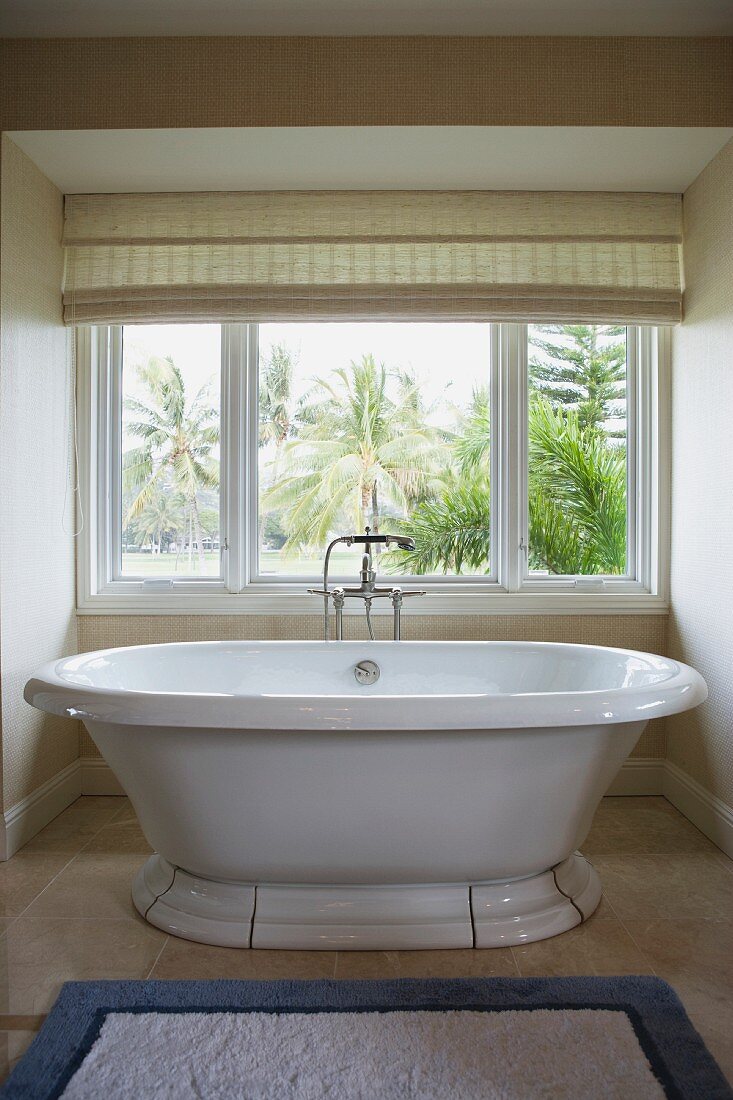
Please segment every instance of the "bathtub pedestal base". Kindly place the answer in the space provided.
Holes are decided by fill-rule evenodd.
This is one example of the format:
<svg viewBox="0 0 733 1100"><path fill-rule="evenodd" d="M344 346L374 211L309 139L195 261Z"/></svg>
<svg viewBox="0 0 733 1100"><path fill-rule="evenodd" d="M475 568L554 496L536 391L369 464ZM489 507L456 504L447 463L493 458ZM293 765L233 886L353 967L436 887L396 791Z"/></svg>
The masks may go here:
<svg viewBox="0 0 733 1100"><path fill-rule="evenodd" d="M592 914L601 898L601 883L593 867L577 852L553 868L535 876L502 883L377 885L330 885L240 884L208 880L175 867L158 855L151 856L135 878L132 898L137 909L150 923L176 936L219 946L313 950L390 950L506 947L551 937L578 925Z"/></svg>
<svg viewBox="0 0 733 1100"><path fill-rule="evenodd" d="M597 872L580 853L576 852L552 869L532 877L503 884L482 884L471 887L471 900L475 934L475 948L485 948L512 946L552 937L580 924L595 911L601 896L601 884Z"/></svg>

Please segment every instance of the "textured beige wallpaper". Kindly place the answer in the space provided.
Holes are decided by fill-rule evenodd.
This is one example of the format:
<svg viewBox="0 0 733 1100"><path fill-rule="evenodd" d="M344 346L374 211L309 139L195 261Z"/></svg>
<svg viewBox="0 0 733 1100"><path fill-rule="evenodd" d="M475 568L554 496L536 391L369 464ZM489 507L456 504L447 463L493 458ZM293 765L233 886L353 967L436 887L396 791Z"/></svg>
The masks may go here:
<svg viewBox="0 0 733 1100"><path fill-rule="evenodd" d="M666 642L666 616L412 616L406 611L403 620L403 638L418 640L469 640L500 639L564 641L634 648L664 654ZM251 639L321 638L321 621L318 615L286 616L93 616L78 617L78 645L81 652L116 646L176 641ZM665 751L664 730L660 723L650 723L633 755L663 758ZM344 630L348 637L366 637L363 619L349 616ZM392 624L388 616L375 619L378 637L388 637ZM81 755L98 755L93 742L83 730L81 745Z"/></svg>
<svg viewBox="0 0 733 1100"><path fill-rule="evenodd" d="M2 137L0 256L0 551L0 707L2 723L3 806L7 810L78 757L78 724L40 714L21 699L25 680L37 665L76 649L73 539L62 530L62 509L68 474L70 394L66 331L62 325L59 289L62 275L62 195L13 143Z"/></svg>
<svg viewBox="0 0 733 1100"><path fill-rule="evenodd" d="M0 130L34 129L358 125L499 125L730 126L733 118L733 38L655 37L396 37L282 37L19 39L0 40Z"/></svg>
<svg viewBox="0 0 733 1100"><path fill-rule="evenodd" d="M670 653L695 666L707 680L711 698L701 709L668 720L669 758L729 805L733 805L733 140L705 169L684 196L685 250L685 324L673 333L673 441Z"/></svg>

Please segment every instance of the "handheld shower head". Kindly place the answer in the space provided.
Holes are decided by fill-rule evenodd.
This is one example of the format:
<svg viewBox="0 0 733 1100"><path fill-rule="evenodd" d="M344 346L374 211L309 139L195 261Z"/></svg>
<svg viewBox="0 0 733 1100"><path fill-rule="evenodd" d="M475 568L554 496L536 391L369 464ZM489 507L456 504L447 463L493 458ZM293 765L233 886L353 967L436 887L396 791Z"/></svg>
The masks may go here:
<svg viewBox="0 0 733 1100"><path fill-rule="evenodd" d="M415 551L415 542L414 538L407 536L394 536L390 535L386 537L388 545L392 543L396 544L399 549L407 551Z"/></svg>
<svg viewBox="0 0 733 1100"><path fill-rule="evenodd" d="M344 540L350 544L364 544L368 546L375 544L380 544L388 546L393 544L402 550L415 551L415 542L413 538L409 536L386 534L371 534L368 526L364 534L348 536Z"/></svg>

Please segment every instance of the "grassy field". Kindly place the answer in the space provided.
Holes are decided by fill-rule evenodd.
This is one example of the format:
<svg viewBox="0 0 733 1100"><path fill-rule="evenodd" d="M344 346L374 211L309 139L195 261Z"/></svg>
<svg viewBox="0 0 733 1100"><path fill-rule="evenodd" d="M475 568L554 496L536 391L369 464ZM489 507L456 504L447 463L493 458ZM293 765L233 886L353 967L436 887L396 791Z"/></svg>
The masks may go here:
<svg viewBox="0 0 733 1100"><path fill-rule="evenodd" d="M183 577L200 575L198 556L193 556L193 572L189 571L188 557L182 555L176 564L176 554L155 555L143 553L123 554L122 576L162 577L166 576ZM260 554L260 570L265 575L270 574L274 576L287 574L315 577L322 572L324 558L320 555L307 558L282 558L278 551L265 551ZM331 559L331 574L336 575L340 572L352 576L358 569L358 557L352 552L333 552ZM217 576L219 569L219 551L205 553L205 567L204 576Z"/></svg>

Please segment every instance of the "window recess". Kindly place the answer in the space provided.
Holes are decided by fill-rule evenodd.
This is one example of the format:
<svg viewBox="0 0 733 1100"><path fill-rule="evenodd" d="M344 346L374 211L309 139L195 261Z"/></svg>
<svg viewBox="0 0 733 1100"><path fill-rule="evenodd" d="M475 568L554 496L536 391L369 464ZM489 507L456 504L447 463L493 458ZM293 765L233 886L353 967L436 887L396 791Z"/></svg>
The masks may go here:
<svg viewBox="0 0 733 1100"><path fill-rule="evenodd" d="M429 596L411 605L410 613L543 613L664 611L666 331L645 326L581 322L512 323L275 321L266 323L79 326L78 332L81 480L88 519L78 545L81 612L320 612L319 602L304 591L319 575L327 539L363 524L412 534L419 543L415 557L392 551L377 563L381 574L429 588ZM346 552L334 575L350 579L360 563Z"/></svg>

